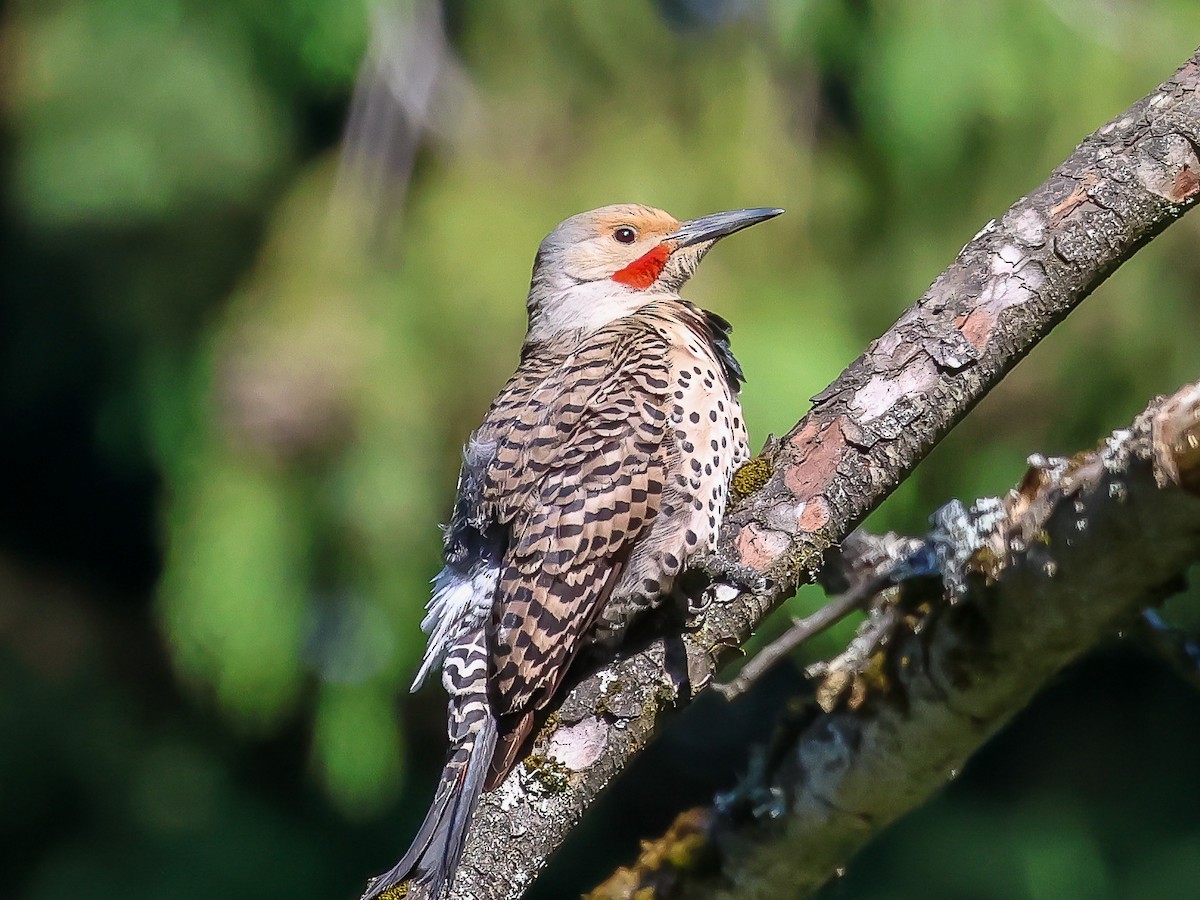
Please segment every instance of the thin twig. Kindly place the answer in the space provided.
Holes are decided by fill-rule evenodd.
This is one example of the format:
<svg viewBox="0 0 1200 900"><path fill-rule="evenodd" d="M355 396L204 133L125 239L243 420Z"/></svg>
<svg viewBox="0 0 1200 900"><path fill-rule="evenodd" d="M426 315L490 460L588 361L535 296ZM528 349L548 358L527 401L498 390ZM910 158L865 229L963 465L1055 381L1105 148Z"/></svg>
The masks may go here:
<svg viewBox="0 0 1200 900"><path fill-rule="evenodd" d="M885 573L871 579L867 582L831 599L823 606L806 617L793 619L793 624L785 633L763 648L745 664L736 676L727 682L713 684L711 688L730 701L744 693L773 666L807 640L828 629L855 611L863 608L870 599L891 584L891 573Z"/></svg>

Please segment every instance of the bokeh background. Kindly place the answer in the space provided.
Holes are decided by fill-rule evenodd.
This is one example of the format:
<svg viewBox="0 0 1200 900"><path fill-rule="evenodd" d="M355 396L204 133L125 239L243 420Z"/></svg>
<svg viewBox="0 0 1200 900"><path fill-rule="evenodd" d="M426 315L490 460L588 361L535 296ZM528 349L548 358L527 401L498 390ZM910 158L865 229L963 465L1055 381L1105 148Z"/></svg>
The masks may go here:
<svg viewBox="0 0 1200 900"><path fill-rule="evenodd" d="M405 693L422 646L418 624L452 498L459 446L517 360L531 260L538 240L565 215L613 201L645 201L686 217L739 206L783 205L788 215L721 244L687 292L736 323L735 347L750 378L743 398L755 442L789 428L820 389L915 298L979 228L1043 178L1078 140L1169 76L1200 41L1196 0L653 0L365 5L343 0L3 0L0 4L0 858L4 896L27 898L348 898L401 852L426 807L444 747L440 691ZM828 898L1190 898L1200 877L1200 695L1170 667L1129 639L1103 649L1061 676L933 802L879 838L826 893ZM1200 376L1200 217L1180 222L1123 268L999 387L871 521L915 532L940 502L1006 490L1031 452L1074 452L1126 421L1152 396ZM784 668L736 708L707 699L684 714L592 816L530 896L577 897L686 805L730 784L799 676ZM1186 596L1168 611L1183 626L1198 619ZM806 651L829 654L844 631ZM792 609L820 602L806 591Z"/></svg>

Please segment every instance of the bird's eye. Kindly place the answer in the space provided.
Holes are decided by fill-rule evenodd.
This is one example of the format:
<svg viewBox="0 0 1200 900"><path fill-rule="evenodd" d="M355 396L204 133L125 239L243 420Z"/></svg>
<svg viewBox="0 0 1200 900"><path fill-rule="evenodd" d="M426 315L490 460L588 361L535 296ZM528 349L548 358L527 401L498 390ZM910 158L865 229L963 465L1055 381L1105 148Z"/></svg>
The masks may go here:
<svg viewBox="0 0 1200 900"><path fill-rule="evenodd" d="M616 229L613 234L614 239L619 242L625 244L632 244L636 239L637 235L633 228L627 226L623 226Z"/></svg>

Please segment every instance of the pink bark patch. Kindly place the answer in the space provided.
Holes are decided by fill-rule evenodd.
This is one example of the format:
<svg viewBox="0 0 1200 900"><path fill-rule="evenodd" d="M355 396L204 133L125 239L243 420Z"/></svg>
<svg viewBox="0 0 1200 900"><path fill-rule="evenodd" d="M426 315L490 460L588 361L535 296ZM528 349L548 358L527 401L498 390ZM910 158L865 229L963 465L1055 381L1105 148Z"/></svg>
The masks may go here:
<svg viewBox="0 0 1200 900"><path fill-rule="evenodd" d="M573 771L580 772L590 767L600 758L606 745L607 729L602 723L592 719L585 719L578 723L559 728L550 740L546 754Z"/></svg>
<svg viewBox="0 0 1200 900"><path fill-rule="evenodd" d="M815 421L809 423L789 441L796 454L788 463L784 483L796 498L807 501L822 495L829 484L846 453L847 444L840 422L840 416L822 429Z"/></svg>
<svg viewBox="0 0 1200 900"><path fill-rule="evenodd" d="M765 571L788 550L789 542L787 536L781 533L764 529L754 523L750 523L742 529L736 540L736 547L739 559L743 565L760 572Z"/></svg>
<svg viewBox="0 0 1200 900"><path fill-rule="evenodd" d="M811 534L819 530L828 524L831 518L828 504L823 497L817 497L804 504L797 521L798 528L803 532Z"/></svg>
<svg viewBox="0 0 1200 900"><path fill-rule="evenodd" d="M964 337L976 350L983 351L987 345L998 319L996 315L992 310L982 307L977 307L965 316L961 316L956 319L956 323Z"/></svg>

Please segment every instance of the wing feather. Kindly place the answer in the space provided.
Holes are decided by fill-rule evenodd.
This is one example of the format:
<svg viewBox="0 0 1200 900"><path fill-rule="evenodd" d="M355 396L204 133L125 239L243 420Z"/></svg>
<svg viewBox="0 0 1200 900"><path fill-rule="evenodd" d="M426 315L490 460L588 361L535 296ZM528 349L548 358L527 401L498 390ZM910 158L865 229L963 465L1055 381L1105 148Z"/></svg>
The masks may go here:
<svg viewBox="0 0 1200 900"><path fill-rule="evenodd" d="M597 332L529 391L526 400L505 410L516 424L504 429L483 492L495 520L507 523L511 537L502 563L493 620L491 696L501 716L534 711L550 699L608 597L632 546L656 516L665 481L669 350L666 337L653 326L629 322Z"/></svg>

